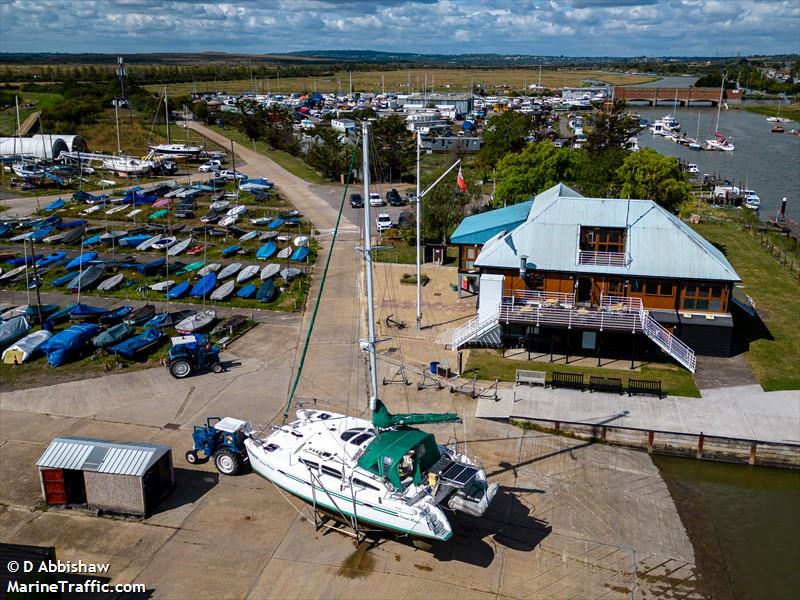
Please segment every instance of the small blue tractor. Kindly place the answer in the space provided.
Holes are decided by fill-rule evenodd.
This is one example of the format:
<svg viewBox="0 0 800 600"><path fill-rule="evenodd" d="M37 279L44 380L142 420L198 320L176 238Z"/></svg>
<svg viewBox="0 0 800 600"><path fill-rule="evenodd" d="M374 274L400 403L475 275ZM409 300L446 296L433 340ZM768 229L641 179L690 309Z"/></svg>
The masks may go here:
<svg viewBox="0 0 800 600"><path fill-rule="evenodd" d="M166 365L171 375L178 379L184 378L190 375L193 370L204 370L209 369L216 374L223 371L224 367L219 358L220 346L211 343L207 335L199 334L192 334L172 338Z"/></svg>
<svg viewBox="0 0 800 600"><path fill-rule="evenodd" d="M185 457L188 463L193 464L206 461L213 457L216 468L221 473L227 475L236 475L248 461L244 442L251 432L251 427L249 423L232 417L209 417L206 424L202 426L195 426L192 435L194 443L194 448L186 452Z"/></svg>

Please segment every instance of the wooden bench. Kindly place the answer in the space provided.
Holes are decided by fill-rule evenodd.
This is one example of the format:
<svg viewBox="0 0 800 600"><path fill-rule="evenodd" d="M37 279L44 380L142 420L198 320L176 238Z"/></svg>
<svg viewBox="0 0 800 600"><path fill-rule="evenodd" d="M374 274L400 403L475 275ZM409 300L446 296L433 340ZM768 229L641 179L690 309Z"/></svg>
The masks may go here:
<svg viewBox="0 0 800 600"><path fill-rule="evenodd" d="M654 395L660 398L665 396L661 389L661 380L643 380L629 379L628 388L627 392L629 396L636 394L637 395Z"/></svg>
<svg viewBox="0 0 800 600"><path fill-rule="evenodd" d="M590 376L589 389L592 392L597 391L620 394L623 394L624 390L621 378L604 377L596 376Z"/></svg>
<svg viewBox="0 0 800 600"><path fill-rule="evenodd" d="M551 375L551 379L549 383L550 387L557 388L561 387L566 388L578 389L582 391L584 388L584 378L582 373L575 373L559 372L553 371Z"/></svg>
<svg viewBox="0 0 800 600"><path fill-rule="evenodd" d="M532 385L540 385L544 387L546 384L546 373L543 371L521 370L516 370L515 385L523 384Z"/></svg>

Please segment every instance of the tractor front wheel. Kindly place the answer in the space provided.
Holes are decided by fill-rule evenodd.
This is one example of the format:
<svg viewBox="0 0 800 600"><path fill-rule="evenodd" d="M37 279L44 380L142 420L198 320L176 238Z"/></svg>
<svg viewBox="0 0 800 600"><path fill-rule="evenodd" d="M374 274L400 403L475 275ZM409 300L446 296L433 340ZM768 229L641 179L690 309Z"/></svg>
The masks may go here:
<svg viewBox="0 0 800 600"><path fill-rule="evenodd" d="M169 366L170 373L174 378L181 379L186 377L190 374L192 369L190 364L188 361L181 359L173 361Z"/></svg>
<svg viewBox="0 0 800 600"><path fill-rule="evenodd" d="M200 461L196 451L194 450L190 450L185 453L185 458L187 462L188 463L193 465Z"/></svg>
<svg viewBox="0 0 800 600"><path fill-rule="evenodd" d="M211 371L216 374L222 373L224 369L223 363L219 362L215 362L211 367Z"/></svg>
<svg viewBox="0 0 800 600"><path fill-rule="evenodd" d="M229 449L225 448L217 452L214 457L216 467L220 473L227 475L233 475L237 474L241 466L241 458L239 454L235 453Z"/></svg>

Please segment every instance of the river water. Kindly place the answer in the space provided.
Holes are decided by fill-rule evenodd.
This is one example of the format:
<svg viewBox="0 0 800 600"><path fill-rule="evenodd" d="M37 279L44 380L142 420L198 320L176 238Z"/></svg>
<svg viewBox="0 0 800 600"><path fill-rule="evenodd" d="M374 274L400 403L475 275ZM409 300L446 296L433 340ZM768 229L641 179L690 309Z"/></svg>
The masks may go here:
<svg viewBox="0 0 800 600"><path fill-rule="evenodd" d="M738 186L754 189L761 199L760 218L765 221L768 215L773 217L779 208L783 197L788 198L787 215L796 219L800 218L800 137L786 133L778 134L770 132L772 124L766 121L766 116L748 112L743 109L733 109L720 112L719 130L735 140L736 148L733 152L694 151L644 130L639 136L640 147L651 147L663 154L677 157L698 165L700 173L716 174ZM713 137L718 109L709 107L679 107L675 116L680 121L682 130L690 137L697 137L699 118L699 143ZM672 112L672 106L647 107L642 105L630 107L651 122ZM786 123L786 129L800 127L800 123Z"/></svg>
<svg viewBox="0 0 800 600"><path fill-rule="evenodd" d="M653 459L668 487L694 548L699 583L704 593L717 599L795 599L800 597L800 471L754 467L688 459L658 456Z"/></svg>

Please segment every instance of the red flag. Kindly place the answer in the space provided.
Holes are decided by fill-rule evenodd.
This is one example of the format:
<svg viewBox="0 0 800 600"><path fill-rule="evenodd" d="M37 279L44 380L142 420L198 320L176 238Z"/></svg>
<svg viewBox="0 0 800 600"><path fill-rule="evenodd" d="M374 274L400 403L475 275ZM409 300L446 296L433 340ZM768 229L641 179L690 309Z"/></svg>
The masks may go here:
<svg viewBox="0 0 800 600"><path fill-rule="evenodd" d="M466 193L467 189L467 188L463 175L461 168L460 166L459 169L457 177L457 185L461 191L462 193Z"/></svg>

